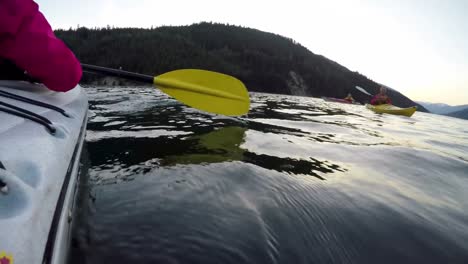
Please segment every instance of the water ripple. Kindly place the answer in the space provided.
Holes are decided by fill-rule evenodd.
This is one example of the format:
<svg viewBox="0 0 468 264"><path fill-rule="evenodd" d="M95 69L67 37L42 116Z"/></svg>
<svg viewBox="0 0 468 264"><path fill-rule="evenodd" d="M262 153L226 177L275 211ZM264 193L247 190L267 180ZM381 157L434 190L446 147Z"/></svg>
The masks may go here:
<svg viewBox="0 0 468 264"><path fill-rule="evenodd" d="M151 88L87 88L90 99L90 115L87 139L89 155L89 189L80 206L81 221L75 231L71 263L271 263L464 263L468 257L468 142L467 121L417 112L412 118L373 113L362 106L325 102L321 99L252 93L250 114L242 117L227 117L205 113L187 107Z"/></svg>

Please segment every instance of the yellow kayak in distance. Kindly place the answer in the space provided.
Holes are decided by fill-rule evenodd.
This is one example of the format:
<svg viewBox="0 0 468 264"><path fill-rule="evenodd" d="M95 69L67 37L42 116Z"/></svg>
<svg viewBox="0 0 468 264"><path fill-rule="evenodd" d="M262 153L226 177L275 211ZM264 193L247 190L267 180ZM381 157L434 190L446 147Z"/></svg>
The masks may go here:
<svg viewBox="0 0 468 264"><path fill-rule="evenodd" d="M409 117L411 117L417 109L417 106L415 106L407 108L402 108L392 105L389 104L375 105L366 104L366 108L367 108L377 113L384 113L396 115L401 115Z"/></svg>

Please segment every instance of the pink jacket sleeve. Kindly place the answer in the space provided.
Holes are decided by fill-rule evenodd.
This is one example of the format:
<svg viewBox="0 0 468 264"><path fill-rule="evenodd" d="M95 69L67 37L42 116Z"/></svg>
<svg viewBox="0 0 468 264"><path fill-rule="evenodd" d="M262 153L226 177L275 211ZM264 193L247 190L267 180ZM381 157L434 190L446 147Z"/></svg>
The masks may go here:
<svg viewBox="0 0 468 264"><path fill-rule="evenodd" d="M8 59L22 69L26 70L30 76L41 81L51 90L63 92L67 91L75 87L81 78L82 72L80 64L75 56L62 41L56 38L50 26L44 16L39 12L38 5L31 0L0 0L0 57Z"/></svg>

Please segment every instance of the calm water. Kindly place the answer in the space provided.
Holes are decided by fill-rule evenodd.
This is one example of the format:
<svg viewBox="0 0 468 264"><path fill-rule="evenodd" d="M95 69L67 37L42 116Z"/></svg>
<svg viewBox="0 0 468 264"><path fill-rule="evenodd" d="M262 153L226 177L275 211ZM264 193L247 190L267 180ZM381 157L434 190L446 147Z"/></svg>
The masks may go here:
<svg viewBox="0 0 468 264"><path fill-rule="evenodd" d="M412 118L375 114L361 106L325 102L321 99L276 95L252 94L252 110L247 117L237 118L211 115L188 108L152 89L90 88L88 92L91 102L84 167L89 167L89 178L83 183L78 225L75 234L71 263L371 263L468 263L468 121L416 112Z"/></svg>

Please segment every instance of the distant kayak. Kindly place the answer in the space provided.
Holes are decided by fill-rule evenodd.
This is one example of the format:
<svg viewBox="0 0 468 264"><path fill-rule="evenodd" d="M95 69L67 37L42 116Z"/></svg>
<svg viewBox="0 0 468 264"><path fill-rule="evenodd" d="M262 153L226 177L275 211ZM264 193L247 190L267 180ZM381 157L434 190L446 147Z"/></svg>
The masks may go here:
<svg viewBox="0 0 468 264"><path fill-rule="evenodd" d="M384 113L396 115L401 115L411 117L417 109L417 106L415 106L407 108L402 108L392 105L389 104L375 105L366 104L366 108L367 108L377 113Z"/></svg>
<svg viewBox="0 0 468 264"><path fill-rule="evenodd" d="M322 97L323 100L331 102L335 102L349 104L356 104L360 105L360 103L356 102L351 102L347 100L338 98L326 97Z"/></svg>

